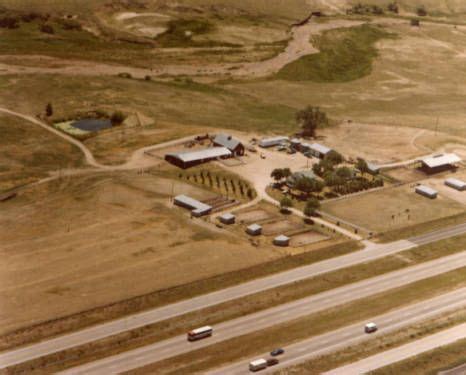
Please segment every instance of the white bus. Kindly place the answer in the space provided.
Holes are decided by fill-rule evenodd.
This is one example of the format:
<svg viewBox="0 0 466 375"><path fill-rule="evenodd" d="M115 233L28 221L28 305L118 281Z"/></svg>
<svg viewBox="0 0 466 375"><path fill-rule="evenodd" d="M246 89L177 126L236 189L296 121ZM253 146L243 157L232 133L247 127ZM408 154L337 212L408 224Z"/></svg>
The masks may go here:
<svg viewBox="0 0 466 375"><path fill-rule="evenodd" d="M193 330L189 332L188 333L187 337L188 341L194 341L205 338L211 336L212 336L213 331L212 327L208 326L203 326L205 327L198 328Z"/></svg>
<svg viewBox="0 0 466 375"><path fill-rule="evenodd" d="M264 369L267 368L267 362L266 360L261 358L253 361L249 363L249 370L253 372L259 371Z"/></svg>

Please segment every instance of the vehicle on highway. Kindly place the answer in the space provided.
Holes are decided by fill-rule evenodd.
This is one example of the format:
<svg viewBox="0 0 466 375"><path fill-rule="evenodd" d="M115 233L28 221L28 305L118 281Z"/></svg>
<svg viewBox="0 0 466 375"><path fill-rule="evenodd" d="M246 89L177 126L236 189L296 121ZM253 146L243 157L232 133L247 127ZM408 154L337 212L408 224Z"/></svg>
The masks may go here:
<svg viewBox="0 0 466 375"><path fill-rule="evenodd" d="M367 333L371 333L376 332L378 328L376 324L372 322L371 323L367 323L365 326L365 332Z"/></svg>
<svg viewBox="0 0 466 375"><path fill-rule="evenodd" d="M271 358L267 360L267 366L273 366L279 364L279 360L276 358Z"/></svg>
<svg viewBox="0 0 466 375"><path fill-rule="evenodd" d="M208 337L212 336L213 332L213 328L210 326L205 326L193 330L189 332L188 331L187 337L188 341L194 341L202 339Z"/></svg>
<svg viewBox="0 0 466 375"><path fill-rule="evenodd" d="M280 348L277 348L273 350L270 353L271 356L277 356L283 354L285 352L284 349Z"/></svg>
<svg viewBox="0 0 466 375"><path fill-rule="evenodd" d="M268 364L267 360L260 358L249 363L249 370L252 372L254 372L262 370L267 368Z"/></svg>

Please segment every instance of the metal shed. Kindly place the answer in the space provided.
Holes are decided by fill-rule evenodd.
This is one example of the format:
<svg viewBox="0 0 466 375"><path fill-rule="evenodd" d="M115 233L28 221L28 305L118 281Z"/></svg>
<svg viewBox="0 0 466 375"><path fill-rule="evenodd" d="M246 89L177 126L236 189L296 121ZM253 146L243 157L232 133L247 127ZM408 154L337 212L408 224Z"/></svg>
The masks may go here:
<svg viewBox="0 0 466 375"><path fill-rule="evenodd" d="M459 191L465 191L466 189L466 182L460 180L455 178L450 178L446 180L445 181L445 185L450 187Z"/></svg>
<svg viewBox="0 0 466 375"><path fill-rule="evenodd" d="M245 148L243 144L239 140L234 138L230 135L226 134L218 134L213 140L213 142L215 146L224 147L230 150L233 154L237 156L241 156L244 155Z"/></svg>
<svg viewBox="0 0 466 375"><path fill-rule="evenodd" d="M417 194L419 194L431 199L435 199L437 197L438 193L436 190L425 185L418 185L415 190Z"/></svg>
<svg viewBox="0 0 466 375"><path fill-rule="evenodd" d="M185 195L179 195L174 198L174 204L178 206L186 208L191 210L192 215L198 217L206 215L210 213L212 209L212 207L195 199Z"/></svg>
<svg viewBox="0 0 466 375"><path fill-rule="evenodd" d="M246 232L250 235L255 236L260 235L262 232L262 226L261 226L258 224L252 224L246 228Z"/></svg>
<svg viewBox="0 0 466 375"><path fill-rule="evenodd" d="M183 169L191 167L202 163L221 158L228 158L232 156L232 152L228 149L224 147L214 147L201 150L184 152L178 152L166 154L165 159L171 163Z"/></svg>
<svg viewBox="0 0 466 375"><path fill-rule="evenodd" d="M277 236L273 241L274 245L278 246L282 246L284 247L289 246L290 238L284 235L279 235L281 236Z"/></svg>
<svg viewBox="0 0 466 375"><path fill-rule="evenodd" d="M457 168L457 164L461 162L461 158L457 155L453 153L447 154L440 154L432 156L427 157L420 160L422 167L421 169L426 173L431 174Z"/></svg>
<svg viewBox="0 0 466 375"><path fill-rule="evenodd" d="M263 148L271 147L279 145L289 141L289 138L285 136L276 136L278 137L266 138L259 141L259 146Z"/></svg>
<svg viewBox="0 0 466 375"><path fill-rule="evenodd" d="M221 222L224 224L234 224L236 219L235 215L234 215L231 213L225 213L219 217L220 222Z"/></svg>

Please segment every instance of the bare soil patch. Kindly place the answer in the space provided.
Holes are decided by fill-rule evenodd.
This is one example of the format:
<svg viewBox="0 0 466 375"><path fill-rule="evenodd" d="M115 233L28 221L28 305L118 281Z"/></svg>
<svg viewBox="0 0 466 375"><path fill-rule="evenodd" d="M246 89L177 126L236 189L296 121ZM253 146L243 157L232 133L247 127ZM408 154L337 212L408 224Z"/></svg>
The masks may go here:
<svg viewBox="0 0 466 375"><path fill-rule="evenodd" d="M280 221L269 222L271 223L266 223L262 225L263 229L263 234L267 236L270 236L278 234L284 234L291 231L300 229L304 227L304 225L299 225L289 220L278 220Z"/></svg>
<svg viewBox="0 0 466 375"><path fill-rule="evenodd" d="M313 231L309 231L291 236L290 245L293 247L300 247L315 243L326 240L330 237L328 237L320 233Z"/></svg>
<svg viewBox="0 0 466 375"><path fill-rule="evenodd" d="M259 222L270 219L273 217L270 213L262 209L255 209L251 211L241 212L237 214L237 221L240 223L250 224L251 223Z"/></svg>

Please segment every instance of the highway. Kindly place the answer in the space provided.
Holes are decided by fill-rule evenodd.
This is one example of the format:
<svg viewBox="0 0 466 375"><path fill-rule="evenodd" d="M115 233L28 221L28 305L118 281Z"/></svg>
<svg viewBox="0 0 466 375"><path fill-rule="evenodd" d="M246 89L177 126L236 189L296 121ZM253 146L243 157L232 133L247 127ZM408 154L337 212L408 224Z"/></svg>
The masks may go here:
<svg viewBox="0 0 466 375"><path fill-rule="evenodd" d="M378 316L370 319L378 325L379 330L373 334L366 334L363 327L368 321L361 321L355 324L298 342L284 347L286 353L279 357L280 364L272 367L267 371L261 371L262 374L271 372L307 361L318 356L330 353L343 348L361 343L369 339L395 331L404 327L457 309L466 307L466 287L458 290ZM248 364L251 360L270 357L268 352L266 352L221 368L215 369L206 374L211 375L223 375L248 374ZM345 371L336 370L330 371L327 375L340 375L361 374L365 371L354 372L348 371L345 365ZM410 351L415 354L417 340L409 345ZM360 362L361 369L366 370L363 366L369 360L365 359ZM378 363L384 365L382 361L374 362L373 370ZM385 358L382 352L373 357L380 356L379 358ZM436 336L432 335L427 337L435 338ZM398 353L404 353L401 349ZM466 332L462 331L463 337ZM432 341L426 338L426 341Z"/></svg>
<svg viewBox="0 0 466 375"><path fill-rule="evenodd" d="M466 338L466 323L445 330L401 346L382 352L359 361L333 370L323 374L326 375L357 375L366 373L410 358L434 349L451 344L459 340ZM442 372L444 374L450 372Z"/></svg>
<svg viewBox="0 0 466 375"><path fill-rule="evenodd" d="M416 247L420 243L434 242L441 239L455 235L466 233L466 223L460 225L443 229L413 238L417 243L407 240L402 240L386 244L375 244L371 242L367 243L365 249L345 255L329 259L237 285L214 292L142 312L87 328L6 352L0 353L0 369L70 348L81 345L120 333L158 322L194 311L274 288L348 267L354 265L374 260L409 249Z"/></svg>
<svg viewBox="0 0 466 375"><path fill-rule="evenodd" d="M287 303L215 325L213 337L193 343L187 341L185 335L181 335L162 341L83 365L62 373L64 374L96 374L120 372L126 371L220 342L239 336L261 330L349 302L370 296L420 280L461 268L466 266L466 251L431 261L337 288L315 295ZM461 302L466 304L466 299L462 298ZM456 295L458 299L458 291Z"/></svg>

